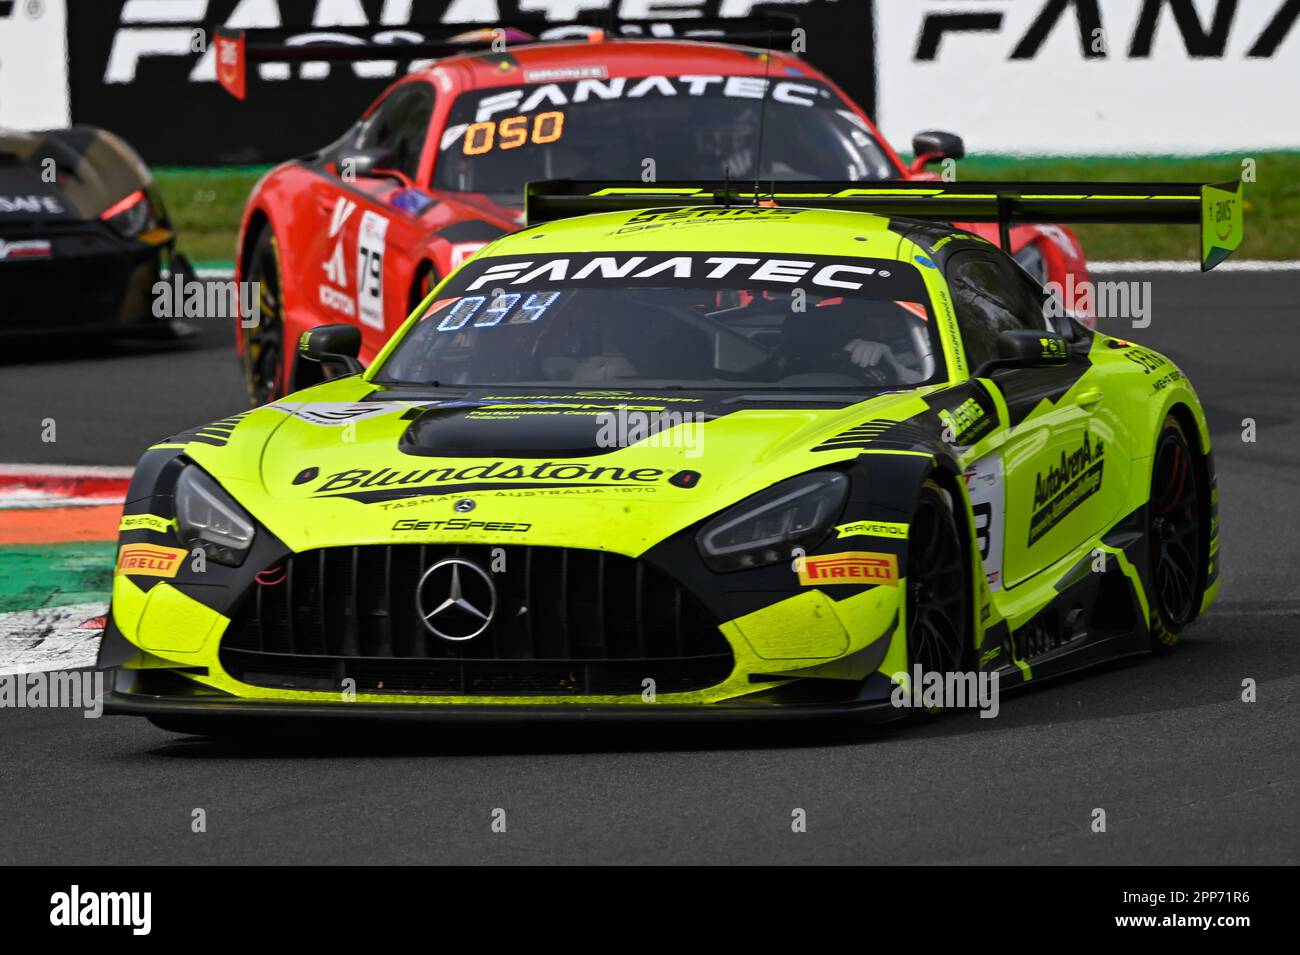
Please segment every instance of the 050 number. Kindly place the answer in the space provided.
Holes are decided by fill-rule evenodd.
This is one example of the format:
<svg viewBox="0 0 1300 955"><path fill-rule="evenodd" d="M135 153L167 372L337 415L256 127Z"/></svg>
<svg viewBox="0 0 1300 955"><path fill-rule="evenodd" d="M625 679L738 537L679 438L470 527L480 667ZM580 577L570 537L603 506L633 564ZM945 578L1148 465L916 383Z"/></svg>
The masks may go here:
<svg viewBox="0 0 1300 955"><path fill-rule="evenodd" d="M463 152L467 155L478 155L489 152L494 148L505 150L517 148L530 141L538 145L554 142L562 137L564 125L564 114L559 111L549 111L532 116L531 127L529 117L522 115L511 116L499 121L488 121L473 123L466 130L463 143Z"/></svg>

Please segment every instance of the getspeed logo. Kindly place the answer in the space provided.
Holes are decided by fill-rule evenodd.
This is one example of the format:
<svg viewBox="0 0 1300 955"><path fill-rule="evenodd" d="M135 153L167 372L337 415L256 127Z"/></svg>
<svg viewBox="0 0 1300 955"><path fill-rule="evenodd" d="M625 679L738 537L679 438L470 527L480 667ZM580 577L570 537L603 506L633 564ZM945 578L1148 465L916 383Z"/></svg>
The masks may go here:
<svg viewBox="0 0 1300 955"><path fill-rule="evenodd" d="M429 520L407 519L398 520L390 529L394 532L453 531L472 531L526 533L531 529L532 523L477 521L460 518L454 518L445 520Z"/></svg>

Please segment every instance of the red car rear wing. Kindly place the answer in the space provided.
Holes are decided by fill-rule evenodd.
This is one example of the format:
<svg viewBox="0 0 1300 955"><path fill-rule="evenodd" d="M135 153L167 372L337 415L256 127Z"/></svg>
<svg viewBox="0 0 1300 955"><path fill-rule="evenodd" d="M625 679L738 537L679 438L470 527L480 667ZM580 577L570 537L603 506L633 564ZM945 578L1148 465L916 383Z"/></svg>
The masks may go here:
<svg viewBox="0 0 1300 955"><path fill-rule="evenodd" d="M405 62L493 48L494 44L516 45L548 41L586 39L596 43L607 37L690 40L769 46L800 24L794 14L775 12L748 17L668 19L621 19L603 13L565 22L536 19L516 20L514 24L402 25L377 30L344 27L239 29L218 27L214 36L218 79L223 88L242 101L247 95L250 64L333 61L399 60Z"/></svg>
<svg viewBox="0 0 1300 955"><path fill-rule="evenodd" d="M864 212L944 222L998 222L1002 233L1002 248L1010 248L1008 229L1015 223L1193 224L1201 226L1201 259L1203 272L1215 267L1240 245L1244 230L1241 181L1215 183L991 182L878 181L874 182L782 181L756 193L753 187L720 181L644 183L637 181L616 182L552 180L528 183L524 199L528 226L588 213L670 207L767 204Z"/></svg>

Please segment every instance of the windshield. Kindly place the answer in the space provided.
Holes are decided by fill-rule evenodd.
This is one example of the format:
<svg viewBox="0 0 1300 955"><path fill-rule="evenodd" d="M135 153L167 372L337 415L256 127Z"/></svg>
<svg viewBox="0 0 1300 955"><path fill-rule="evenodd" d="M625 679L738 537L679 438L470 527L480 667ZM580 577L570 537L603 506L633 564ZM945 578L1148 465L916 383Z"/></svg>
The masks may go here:
<svg viewBox="0 0 1300 955"><path fill-rule="evenodd" d="M642 179L648 171L657 180L723 179L725 175L738 180L753 179L761 131L763 180L868 180L894 178L898 173L859 117L827 86L808 79L771 81L763 117L765 78L745 76L656 76L588 80L466 92L455 101L441 140L433 187L453 191L518 194L526 181L559 178L592 179Z"/></svg>
<svg viewBox="0 0 1300 955"><path fill-rule="evenodd" d="M811 256L779 258L759 253L683 252L631 252L494 257L471 261L448 282L378 370L374 379L384 384L522 386L568 388L889 389L940 380L941 351L921 277L910 264L889 260Z"/></svg>

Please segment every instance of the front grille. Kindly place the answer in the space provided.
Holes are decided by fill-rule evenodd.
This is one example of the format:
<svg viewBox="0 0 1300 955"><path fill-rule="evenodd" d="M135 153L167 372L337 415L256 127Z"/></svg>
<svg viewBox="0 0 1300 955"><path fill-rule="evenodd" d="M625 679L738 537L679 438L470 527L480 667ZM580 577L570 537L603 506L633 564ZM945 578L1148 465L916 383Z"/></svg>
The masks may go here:
<svg viewBox="0 0 1300 955"><path fill-rule="evenodd" d="M732 652L710 612L675 582L639 560L598 551L522 546L375 545L314 550L293 556L283 564L263 571L234 613L219 650L222 667L234 678L252 685L334 691L350 678L359 692L483 695L641 694L646 679L653 679L657 693L679 692L716 685L732 672ZM497 592L497 610L487 630L472 639L454 643L427 630L416 604L416 588L425 570L448 557L461 557L489 571Z"/></svg>

